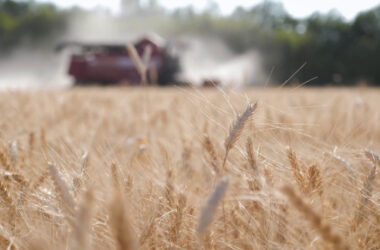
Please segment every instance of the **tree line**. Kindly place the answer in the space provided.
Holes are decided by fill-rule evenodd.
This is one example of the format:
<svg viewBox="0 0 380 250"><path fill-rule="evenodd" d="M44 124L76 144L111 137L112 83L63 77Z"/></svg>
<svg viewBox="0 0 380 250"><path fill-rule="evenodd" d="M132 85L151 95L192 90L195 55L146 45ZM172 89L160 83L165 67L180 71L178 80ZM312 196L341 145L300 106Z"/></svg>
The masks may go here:
<svg viewBox="0 0 380 250"><path fill-rule="evenodd" d="M337 11L332 11L327 14L316 13L306 18L298 19L287 13L281 4L277 2L265 1L249 9L239 7L230 15L226 16L219 13L217 4L211 2L209 7L201 12L197 12L191 7L180 8L170 12L153 0L141 6L138 0L122 0L122 13L113 16L114 19L123 20L127 32L129 22L150 24L144 27L167 36L175 36L182 33L217 37L221 39L236 53L243 53L252 49L259 51L263 57L265 70L271 75L272 80L280 84L300 68L293 80L303 83L312 80L306 85L346 85L355 84L361 81L380 86L380 71L378 67L380 60L380 6L358 14L352 21L346 21ZM77 8L67 9L60 9L51 4L28 1L0 0L0 55L9 52L21 45L40 46L54 42L64 34L70 19L73 15L88 12Z"/></svg>

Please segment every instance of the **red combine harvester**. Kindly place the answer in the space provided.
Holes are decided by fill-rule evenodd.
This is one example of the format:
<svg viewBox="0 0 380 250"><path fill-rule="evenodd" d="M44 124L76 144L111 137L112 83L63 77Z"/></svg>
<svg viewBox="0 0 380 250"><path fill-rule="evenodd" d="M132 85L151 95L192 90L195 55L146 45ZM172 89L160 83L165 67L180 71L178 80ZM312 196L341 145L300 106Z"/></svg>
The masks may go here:
<svg viewBox="0 0 380 250"><path fill-rule="evenodd" d="M136 62L124 44L101 44L73 42L66 42L57 46L56 50L60 51L66 48L72 48L74 52L71 56L70 62L68 70L68 74L73 77L75 81L75 85L88 85L93 84L108 85L115 84L138 85L142 83L141 75L136 66ZM161 41L155 41L149 38L143 38L134 44L135 50L146 68L147 83L157 83L161 85L169 84L174 82L176 73L180 70L179 61L178 57L172 51L169 46L165 46Z"/></svg>

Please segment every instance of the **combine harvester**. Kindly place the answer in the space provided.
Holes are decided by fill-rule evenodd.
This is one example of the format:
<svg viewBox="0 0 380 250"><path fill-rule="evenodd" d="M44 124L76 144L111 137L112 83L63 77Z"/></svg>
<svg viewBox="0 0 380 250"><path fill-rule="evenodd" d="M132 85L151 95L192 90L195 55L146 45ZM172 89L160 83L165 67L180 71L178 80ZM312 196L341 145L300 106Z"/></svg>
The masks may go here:
<svg viewBox="0 0 380 250"><path fill-rule="evenodd" d="M180 65L178 57L171 46L156 38L144 37L132 45L128 46L124 44L111 44L93 43L71 42L64 42L56 47L56 51L61 51L68 48L72 53L69 64L68 73L74 80L74 85L113 85L117 84L128 85L158 84L163 85L174 83L176 74L180 71Z"/></svg>

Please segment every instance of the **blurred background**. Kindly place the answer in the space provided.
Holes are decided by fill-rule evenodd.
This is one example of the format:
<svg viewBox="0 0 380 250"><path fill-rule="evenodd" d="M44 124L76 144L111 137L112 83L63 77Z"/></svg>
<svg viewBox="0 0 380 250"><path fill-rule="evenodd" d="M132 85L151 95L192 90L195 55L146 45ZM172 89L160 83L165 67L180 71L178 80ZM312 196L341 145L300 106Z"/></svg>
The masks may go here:
<svg viewBox="0 0 380 250"><path fill-rule="evenodd" d="M309 2L294 0L272 1L235 1L221 0L217 1L133 0L81 1L59 0L44 1L0 0L0 87L7 88L61 87L85 83L74 72L73 60L83 60L92 66L107 61L102 67L95 70L97 74L104 69L114 71L116 59L125 66L131 61L137 64L130 51L120 52L127 42L135 45L137 54L142 58L146 55L151 61L147 65L155 64L155 71L149 79L159 85L178 84L206 85L210 82L229 86L266 85L340 86L347 85L380 85L380 71L378 67L380 60L380 4L373 0L351 1L321 1ZM131 76L127 75L109 82L95 77L90 79L92 83L109 83L134 82ZM159 49L136 48L146 39ZM83 64L79 72L84 73ZM112 54L114 62L109 61Z"/></svg>

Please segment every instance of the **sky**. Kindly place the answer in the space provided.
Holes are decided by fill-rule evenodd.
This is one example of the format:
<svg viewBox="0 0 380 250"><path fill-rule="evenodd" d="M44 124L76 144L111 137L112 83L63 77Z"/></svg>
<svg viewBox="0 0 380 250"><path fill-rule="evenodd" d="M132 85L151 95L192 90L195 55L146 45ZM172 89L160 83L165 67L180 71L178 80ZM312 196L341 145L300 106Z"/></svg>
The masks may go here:
<svg viewBox="0 0 380 250"><path fill-rule="evenodd" d="M335 9L339 11L343 16L349 20L353 19L359 12L372 8L380 4L377 0L320 0L316 1L296 0L282 0L283 5L288 12L295 17L301 18L306 17L316 11L323 13L326 13L330 10ZM93 8L97 6L106 7L117 13L120 5L120 0L39 0L45 2L53 2L62 7L69 7L75 5L87 8ZM237 6L250 7L261 2L261 0L216 0L222 14L230 14ZM169 9L173 9L177 7L182 7L192 5L198 10L206 7L209 1L205 0L158 0L159 3Z"/></svg>

